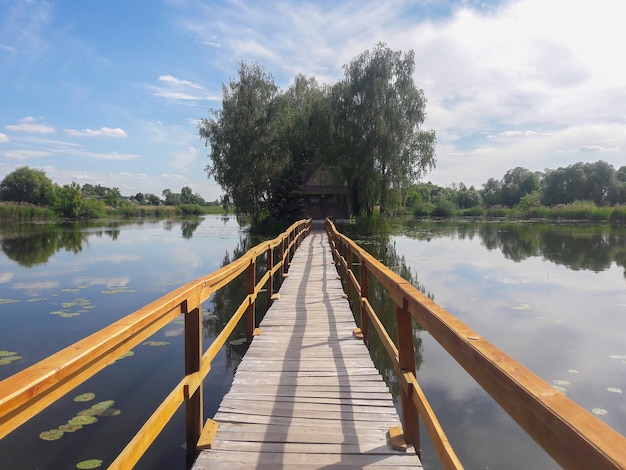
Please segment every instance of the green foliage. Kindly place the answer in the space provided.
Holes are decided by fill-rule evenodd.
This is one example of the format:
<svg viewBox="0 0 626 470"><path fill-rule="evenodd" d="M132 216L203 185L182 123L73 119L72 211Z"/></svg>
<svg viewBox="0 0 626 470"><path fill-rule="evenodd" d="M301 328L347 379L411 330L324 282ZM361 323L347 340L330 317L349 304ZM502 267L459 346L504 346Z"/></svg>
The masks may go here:
<svg viewBox="0 0 626 470"><path fill-rule="evenodd" d="M50 209L45 207L36 206L26 203L20 203L2 202L0 205L0 220L14 220L19 221L30 220L52 220L55 216L54 212Z"/></svg>
<svg viewBox="0 0 626 470"><path fill-rule="evenodd" d="M204 213L202 206L195 204L182 204L177 207L177 213L181 215L200 215Z"/></svg>
<svg viewBox="0 0 626 470"><path fill-rule="evenodd" d="M434 207L430 215L433 217L451 217L456 214L456 210L455 206L453 202L445 198L441 198L434 202Z"/></svg>
<svg viewBox="0 0 626 470"><path fill-rule="evenodd" d="M302 197L302 189L300 181L301 177L300 172L297 168L291 167L286 170L283 174L273 179L271 185L269 208L270 217L275 220L288 223L292 223L302 218L304 214L304 203Z"/></svg>
<svg viewBox="0 0 626 470"><path fill-rule="evenodd" d="M73 182L73 183L64 185L56 189L57 198L55 206L55 211L63 217L77 219L80 215L83 202L83 194L80 187L77 183Z"/></svg>
<svg viewBox="0 0 626 470"><path fill-rule="evenodd" d="M258 64L249 65L242 61L239 68L238 81L231 80L228 86L223 86L222 110L212 110L212 117L202 120L199 126L200 135L211 149L210 156L212 163L205 168L208 174L214 178L233 202L238 212L249 214L255 223L259 221L263 212L267 211L271 180L279 175L289 163L289 156L283 143L281 132L284 116L284 101L280 99L278 89L272 77Z"/></svg>
<svg viewBox="0 0 626 470"><path fill-rule="evenodd" d="M0 200L4 201L21 202L37 205L53 205L55 193L53 183L46 175L44 171L40 170L32 169L27 166L23 166L8 174L0 183Z"/></svg>
<svg viewBox="0 0 626 470"><path fill-rule="evenodd" d="M94 199L85 199L82 203L80 210L80 218L103 218L107 216L106 208L104 202Z"/></svg>
<svg viewBox="0 0 626 470"><path fill-rule="evenodd" d="M379 43L372 51L366 51L353 59L344 69L344 79L333 87L334 106L337 122L337 133L341 141L342 158L338 162L351 190L352 207L355 214L373 215L374 206L378 203L382 214L386 214L391 190L395 188L406 188L435 166L435 132L421 129L425 116L425 98L423 92L415 86L413 79L415 67L413 50L406 53L393 51L383 43Z"/></svg>
<svg viewBox="0 0 626 470"><path fill-rule="evenodd" d="M620 205L614 207L610 215L609 220L612 223L626 223L626 205Z"/></svg>

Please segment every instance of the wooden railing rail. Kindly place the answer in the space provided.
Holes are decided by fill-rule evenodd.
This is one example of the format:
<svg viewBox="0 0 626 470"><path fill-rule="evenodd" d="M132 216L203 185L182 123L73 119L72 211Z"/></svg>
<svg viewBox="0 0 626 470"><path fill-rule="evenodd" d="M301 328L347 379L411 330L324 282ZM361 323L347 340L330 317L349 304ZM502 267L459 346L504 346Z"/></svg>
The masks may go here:
<svg viewBox="0 0 626 470"><path fill-rule="evenodd" d="M577 404L525 367L488 342L458 319L434 302L405 280L378 261L346 236L339 233L331 221L327 219L326 226L334 256L343 279L358 293L363 339L368 345L369 325L375 328L392 360L401 385L403 430L406 439L419 449L416 419L418 415L422 418L445 468L462 468L424 396L415 377L415 357L409 358L412 353L412 332L411 317L418 321L505 411L561 466L568 469L626 469L626 438ZM398 347L394 345L368 301L368 273L385 288L397 308ZM360 263L360 283L352 271L353 257Z"/></svg>
<svg viewBox="0 0 626 470"><path fill-rule="evenodd" d="M249 340L254 335L255 319L255 301L260 291L266 287L271 298L273 287L273 277L279 272L284 275L295 250L305 236L310 232L312 222L308 219L295 223L286 231L275 239L258 244L240 258L218 270L181 287L101 330L18 373L0 382L0 439L98 372L114 360L152 335L180 315L184 314L185 328L185 376L159 406L109 468L129 469L134 466L184 401L186 405L186 426L188 454L195 455L203 427L202 404L202 382L210 370L211 363L245 313L246 317L246 335ZM247 272L247 295L227 324L203 354L201 304L215 292L243 273ZM267 269L259 281L255 283L256 261L261 255L266 255ZM275 263L274 254L279 249L278 262Z"/></svg>

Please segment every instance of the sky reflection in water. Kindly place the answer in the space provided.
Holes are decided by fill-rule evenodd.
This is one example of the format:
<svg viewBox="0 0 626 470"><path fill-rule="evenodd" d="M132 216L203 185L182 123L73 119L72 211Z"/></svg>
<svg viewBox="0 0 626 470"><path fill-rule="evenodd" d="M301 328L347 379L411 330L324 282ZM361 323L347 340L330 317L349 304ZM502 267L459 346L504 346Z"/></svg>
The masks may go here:
<svg viewBox="0 0 626 470"><path fill-rule="evenodd" d="M424 286L435 295L435 301L455 315L489 341L523 364L549 383L562 388L569 397L588 410L607 410L600 418L620 432L626 435L626 403L622 392L626 392L626 343L623 327L626 316L626 287L623 262L624 229L606 229L601 234L590 234L584 229L532 226L517 227L513 224L482 229L485 224L462 228L460 237L457 227L426 224L392 237L391 241ZM465 468L558 468L475 383L428 334L423 332L423 362L418 377ZM523 256L510 255L503 247L512 247L509 235L523 229L524 234L519 236L519 244L529 239L540 242L527 247ZM558 259L557 246L566 252L573 242L585 259L581 261L574 252L566 253L563 265L546 259ZM612 251L620 266L606 254ZM593 266L596 270L580 269L581 265ZM487 249L495 239L497 248ZM541 242L550 239L550 245Z"/></svg>

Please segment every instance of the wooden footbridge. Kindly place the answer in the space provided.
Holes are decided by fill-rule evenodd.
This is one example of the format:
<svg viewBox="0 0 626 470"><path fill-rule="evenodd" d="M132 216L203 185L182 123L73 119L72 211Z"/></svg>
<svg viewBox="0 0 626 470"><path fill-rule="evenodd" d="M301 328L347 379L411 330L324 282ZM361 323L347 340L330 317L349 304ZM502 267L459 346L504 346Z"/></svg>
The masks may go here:
<svg viewBox="0 0 626 470"><path fill-rule="evenodd" d="M217 271L181 287L85 339L0 382L0 439L182 314L185 321L185 375L114 461L106 463L110 469L132 469L181 405L185 404L188 463L196 470L212 468L419 468L419 419L424 425L444 468L462 468L416 379L412 321L417 320L477 382L565 469L626 469L626 438L595 417L488 342L337 231L332 222L326 221L326 233L311 230L311 220L296 223L277 238L256 246L239 259ZM202 385L216 356L240 321L244 321L250 346L216 415L205 421L202 415ZM246 275L246 296L222 331L205 350L202 343L201 303L240 275ZM399 417L388 390L369 358L367 347L372 334L378 335L391 359L400 384ZM396 331L387 333L369 302L370 284L377 283L396 305ZM272 303L260 326L255 320L255 301L264 289ZM278 293L273 290L283 280ZM257 280L257 271L265 273Z"/></svg>

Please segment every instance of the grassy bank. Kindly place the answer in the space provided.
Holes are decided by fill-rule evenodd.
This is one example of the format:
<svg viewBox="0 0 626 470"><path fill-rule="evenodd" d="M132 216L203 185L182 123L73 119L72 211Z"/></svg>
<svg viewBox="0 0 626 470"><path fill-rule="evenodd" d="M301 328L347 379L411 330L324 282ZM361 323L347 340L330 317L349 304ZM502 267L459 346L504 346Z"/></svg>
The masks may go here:
<svg viewBox="0 0 626 470"><path fill-rule="evenodd" d="M186 204L175 206L162 206L126 204L118 208L107 207L99 201L86 201L80 212L80 219L129 218L162 218L180 216L196 216L210 214L223 214L230 213L220 206L205 206L194 204ZM24 203L0 202L0 220L9 221L53 221L60 218L51 208Z"/></svg>

